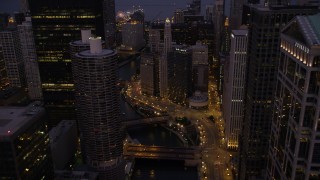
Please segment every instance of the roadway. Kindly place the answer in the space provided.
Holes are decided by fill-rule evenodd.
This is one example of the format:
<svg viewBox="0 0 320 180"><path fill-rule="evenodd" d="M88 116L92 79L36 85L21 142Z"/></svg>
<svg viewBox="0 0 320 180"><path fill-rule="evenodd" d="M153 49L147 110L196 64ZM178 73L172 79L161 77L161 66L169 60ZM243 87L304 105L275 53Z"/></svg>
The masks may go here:
<svg viewBox="0 0 320 180"><path fill-rule="evenodd" d="M224 138L224 124L221 117L220 104L219 105L220 100L217 91L217 87L214 79L211 76L209 79L209 110L198 110L192 109L182 106L175 104L167 100L156 97L151 96L145 96L141 94L140 82L138 81L129 83L127 89L125 93L131 98L135 100L138 103L142 103L160 111L166 111L170 116L175 117L182 117L184 116L191 120L191 122L197 124L198 130L201 136L202 158L202 164L200 167L200 179L208 179L231 180L233 179L231 171L229 166L230 158L230 153L226 149ZM215 119L215 124L207 119L210 115L213 115Z"/></svg>

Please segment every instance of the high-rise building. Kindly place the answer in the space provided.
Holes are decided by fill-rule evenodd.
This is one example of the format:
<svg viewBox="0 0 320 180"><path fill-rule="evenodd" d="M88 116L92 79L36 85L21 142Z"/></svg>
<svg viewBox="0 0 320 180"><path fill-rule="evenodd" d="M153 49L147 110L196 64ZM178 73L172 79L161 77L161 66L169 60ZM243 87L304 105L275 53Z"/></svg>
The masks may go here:
<svg viewBox="0 0 320 180"><path fill-rule="evenodd" d="M245 94L246 70L247 53L248 37L248 30L242 29L240 30L233 30L231 33L231 45L230 56L224 65L224 78L223 101L223 115L225 122L225 131L227 147L228 149L237 150L239 146L239 136L241 133L243 117L244 115L243 110Z"/></svg>
<svg viewBox="0 0 320 180"><path fill-rule="evenodd" d="M11 87L24 87L25 85L25 75L23 59L20 41L19 37L19 33L12 17L9 20L9 26L6 28L0 31L0 44L2 47L2 51L3 57L6 67L7 74L9 81Z"/></svg>
<svg viewBox="0 0 320 180"><path fill-rule="evenodd" d="M0 177L3 179L52 179L53 175L53 169L51 156L50 152L48 131L47 130L45 110L35 102L24 107L10 106L4 107L0 107L1 126L0 127L0 159L1 163L0 168Z"/></svg>
<svg viewBox="0 0 320 180"><path fill-rule="evenodd" d="M32 27L31 21L30 17L27 17L25 22L24 22L20 25L18 25L18 29L21 46L23 59L24 63L25 73L27 85L28 94L31 100L41 100L42 98L42 92L41 85L40 76L35 45Z"/></svg>
<svg viewBox="0 0 320 180"><path fill-rule="evenodd" d="M199 15L201 12L201 0L191 0L191 1L188 5L187 3L187 8L184 12L185 15Z"/></svg>
<svg viewBox="0 0 320 180"><path fill-rule="evenodd" d="M137 51L144 47L145 43L144 36L144 25L140 23L136 22L129 22L131 23L126 23L122 25L122 45L123 45L128 48L133 50L137 50Z"/></svg>
<svg viewBox="0 0 320 180"><path fill-rule="evenodd" d="M223 15L224 9L224 0L216 0L214 3L214 11L213 22L215 35L214 40L215 38L214 53L214 57L217 58L219 57L219 54L221 50L222 32L223 32L224 14Z"/></svg>
<svg viewBox="0 0 320 180"><path fill-rule="evenodd" d="M82 147L84 148L82 152L85 157L85 161L88 166L99 173L99 179L124 179L124 169L125 163L122 156L123 146L123 136L121 127L120 112L120 101L116 84L118 80L118 64L117 66L118 57L116 51L112 50L102 49L101 38L90 38L90 50L86 50L78 53L75 56L73 68L74 68L75 72L82 72L76 74L75 79L76 105L77 111L76 110L80 131L80 135Z"/></svg>
<svg viewBox="0 0 320 180"><path fill-rule="evenodd" d="M173 19L175 24L179 24L184 23L184 14L182 10L180 9L176 9L174 13L174 18Z"/></svg>
<svg viewBox="0 0 320 180"><path fill-rule="evenodd" d="M141 90L143 94L150 95L155 95L155 83L159 83L157 82L155 82L155 60L154 58L156 55L152 53L143 53L141 56L140 68L141 86Z"/></svg>
<svg viewBox="0 0 320 180"><path fill-rule="evenodd" d="M191 96L192 94L192 54L189 48L181 45L182 46L177 46L172 50L174 51L169 52L167 57L168 69L168 82L168 99L175 103L181 104L183 105L187 105L187 98Z"/></svg>
<svg viewBox="0 0 320 180"><path fill-rule="evenodd" d="M169 19L167 18L165 23L164 34L164 45L162 54L159 65L160 71L159 69L160 85L160 97L164 97L163 98L167 97L168 93L168 57L167 59L168 53L172 51L172 40L171 27L171 23Z"/></svg>
<svg viewBox="0 0 320 180"><path fill-rule="evenodd" d="M207 93L208 91L208 78L209 74L208 55L208 46L203 44L199 41L193 46L191 46L192 56L192 78L194 89L202 92Z"/></svg>
<svg viewBox="0 0 320 180"><path fill-rule="evenodd" d="M282 31L281 35L280 50L279 69L277 77L275 98L274 102L271 135L271 140L269 150L268 169L267 174L269 179L277 179L288 180L292 179L311 180L315 180L320 178L320 140L319 142L320 128L319 120L320 114L320 106L319 102L320 94L320 28L319 24L320 20L320 14L310 16L298 16L291 21Z"/></svg>
<svg viewBox="0 0 320 180"><path fill-rule="evenodd" d="M150 51L153 53L160 53L160 30L158 29L150 29L149 32L149 40L148 45L149 43Z"/></svg>
<svg viewBox="0 0 320 180"><path fill-rule="evenodd" d="M39 0L28 0L31 15L37 55L42 86L44 103L49 117L49 128L54 126L63 119L75 119L74 106L74 87L71 69L71 59L69 51L69 44L70 42L80 38L80 29L91 29L95 35L101 36L105 36L104 26L109 23L105 23L103 17L110 15L112 17L112 10L103 12L103 8L112 9L109 3L103 7L103 0L71 0L66 1L54 0L47 1Z"/></svg>
<svg viewBox="0 0 320 180"><path fill-rule="evenodd" d="M318 7L312 6L271 6L248 5L244 6L249 10L249 30L247 71L245 107L244 124L241 138L240 153L240 166L239 171L240 175L240 179L247 179L256 176L265 176L266 164L270 135L274 94L280 50L279 38L280 30L291 20L297 15L312 14L319 12Z"/></svg>
<svg viewBox="0 0 320 180"><path fill-rule="evenodd" d="M214 8L213 5L206 5L206 16L205 20L210 22L214 22L213 21Z"/></svg>
<svg viewBox="0 0 320 180"><path fill-rule="evenodd" d="M104 33L106 43L106 47L111 48L115 46L116 42L116 24L115 5L115 0L100 0L100 2L103 1L103 15L104 27L105 35ZM98 7L94 7L96 8L100 10ZM98 17L97 15L96 17ZM97 25L99 25L98 23ZM97 3L97 0L96 1Z"/></svg>
<svg viewBox="0 0 320 180"><path fill-rule="evenodd" d="M3 49L1 45L0 46L0 90L1 90L9 86L9 80L7 74L5 63L3 55Z"/></svg>

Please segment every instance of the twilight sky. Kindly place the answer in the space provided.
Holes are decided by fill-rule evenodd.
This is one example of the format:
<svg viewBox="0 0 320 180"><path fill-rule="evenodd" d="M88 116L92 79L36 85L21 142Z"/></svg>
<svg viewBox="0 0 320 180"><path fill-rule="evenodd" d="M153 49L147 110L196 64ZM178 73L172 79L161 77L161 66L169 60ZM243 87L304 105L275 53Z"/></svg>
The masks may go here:
<svg viewBox="0 0 320 180"><path fill-rule="evenodd" d="M120 10L124 11L132 9L133 5L141 5L144 10L146 17L147 21L148 20L155 18L158 14L160 15L156 18L164 18L170 16L170 18L173 14L173 13L176 8L185 8L186 4L191 0L115 0L116 4L116 11ZM19 5L18 0L0 0L0 12L6 12L11 13L19 10ZM204 15L205 5L209 4L213 4L214 0L202 0L202 12Z"/></svg>

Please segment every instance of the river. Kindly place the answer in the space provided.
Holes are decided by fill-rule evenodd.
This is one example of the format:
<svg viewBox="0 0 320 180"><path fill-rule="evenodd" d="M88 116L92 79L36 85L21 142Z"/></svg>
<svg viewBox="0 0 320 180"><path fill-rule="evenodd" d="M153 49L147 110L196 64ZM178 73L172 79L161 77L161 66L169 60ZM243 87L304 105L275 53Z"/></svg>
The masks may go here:
<svg viewBox="0 0 320 180"><path fill-rule="evenodd" d="M159 180L196 180L198 179L196 167L185 167L183 161L152 160L146 159L136 159L132 179L135 180L158 179ZM132 139L136 139L142 144L151 145L181 147L184 145L177 136L164 128L160 126L143 126L145 127L134 128L127 130ZM129 81L131 77L136 73L139 67L140 63L140 58L138 58L123 66L119 70L119 76L121 80ZM125 120L128 120L140 118L142 117L134 111L128 103L126 103L121 97L121 112Z"/></svg>

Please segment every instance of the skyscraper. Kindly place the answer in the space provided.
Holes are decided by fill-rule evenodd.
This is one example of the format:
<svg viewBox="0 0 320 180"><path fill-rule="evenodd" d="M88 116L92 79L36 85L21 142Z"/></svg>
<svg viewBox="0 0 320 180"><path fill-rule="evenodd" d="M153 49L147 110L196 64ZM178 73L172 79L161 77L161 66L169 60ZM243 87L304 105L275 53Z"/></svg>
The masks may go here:
<svg viewBox="0 0 320 180"><path fill-rule="evenodd" d="M32 103L27 106L23 107L10 106L4 107L0 107L1 126L0 127L0 159L1 163L0 168L0 177L3 179L52 179L53 175L53 168L49 144L49 137L46 122L46 117L44 108L43 108L36 103Z"/></svg>
<svg viewBox="0 0 320 180"><path fill-rule="evenodd" d="M187 98L192 95L192 54L189 48L182 45L180 46L176 46L172 51L168 53L167 59L168 67L168 99L175 103L181 104L183 105L187 105Z"/></svg>
<svg viewBox="0 0 320 180"><path fill-rule="evenodd" d="M80 128L80 136L86 163L89 167L98 172L100 179L124 179L124 167L125 163L122 156L123 147L123 136L121 128L120 111L118 91L116 85L118 78L118 67L117 62L118 58L117 53L113 50L102 49L101 38L90 38L90 50L86 50L78 53L75 56L73 68L74 68L75 72L82 72L75 74L75 87L76 97L77 117Z"/></svg>
<svg viewBox="0 0 320 180"><path fill-rule="evenodd" d="M311 180L315 180L320 178L320 140L319 142L320 126L319 120L320 114L320 104L319 100L320 96L320 28L319 24L320 20L320 14L310 16L298 16L293 20L282 30L281 37L279 71L277 77L275 99L273 109L273 114L271 134L271 140L269 149L268 170L268 179L277 179L288 180L292 179Z"/></svg>
<svg viewBox="0 0 320 180"><path fill-rule="evenodd" d="M105 35L104 33L106 43L106 47L110 48L115 46L116 40L116 24L115 5L115 0L103 0L103 15L104 27Z"/></svg>
<svg viewBox="0 0 320 180"><path fill-rule="evenodd" d="M309 14L313 14L319 11L318 7L308 6L303 6L299 7L295 6L270 6L248 5L244 7L249 8L249 30L247 70L245 109L244 121L240 153L240 178L245 179L256 176L264 176L268 151L270 135L273 103L278 63L280 51L279 50L280 45L279 34L282 27L297 15Z"/></svg>
<svg viewBox="0 0 320 180"><path fill-rule="evenodd" d="M11 87L25 87L25 75L23 59L20 41L19 37L19 33L12 17L9 21L9 26L3 30L0 31L0 45L2 46L2 50L3 58L5 63L7 74L9 81Z"/></svg>
<svg viewBox="0 0 320 180"><path fill-rule="evenodd" d="M70 42L80 38L80 29L89 29L93 31L93 33L99 36L105 36L104 27L106 23L104 22L103 17L109 15L112 11L108 11L103 14L103 8L111 8L111 6L105 7L103 5L103 0L67 0L69 1L51 0L46 1L40 0L28 0L32 21L35 39L36 50L38 58L39 68L43 92L43 97L45 105L49 118L49 127L53 126L63 119L75 119L74 108L74 87L71 69L71 61L70 54L68 50Z"/></svg>
<svg viewBox="0 0 320 180"><path fill-rule="evenodd" d="M247 53L248 37L248 30L244 29L239 30L233 30L231 33L231 44L230 57L225 63L224 78L223 103L223 115L225 122L225 131L227 146L228 149L237 150L239 146L239 136L241 132L242 126L243 117L245 92L246 70Z"/></svg>
<svg viewBox="0 0 320 180"><path fill-rule="evenodd" d="M9 80L7 76L7 73L4 59L3 54L3 49L1 45L0 46L0 90L4 89L5 88L9 85Z"/></svg>
<svg viewBox="0 0 320 180"><path fill-rule="evenodd" d="M192 78L193 82L194 90L197 90L206 93L208 92L208 78L209 74L208 55L208 46L203 44L199 41L193 46L191 46L192 56Z"/></svg>
<svg viewBox="0 0 320 180"><path fill-rule="evenodd" d="M27 17L25 22L18 26L19 35L21 46L24 64L27 86L28 94L31 100L41 100L42 98L42 92L41 85L40 76L37 58L34 39L31 21L31 17Z"/></svg>
<svg viewBox="0 0 320 180"><path fill-rule="evenodd" d="M214 3L214 9L213 22L215 35L214 40L215 38L214 53L214 57L217 58L218 58L219 54L221 50L222 33L223 29L223 25L224 21L223 22L224 16L223 12L224 10L224 1L222 0L216 0Z"/></svg>
<svg viewBox="0 0 320 180"><path fill-rule="evenodd" d="M164 97L163 98L167 97L168 93L168 59L167 57L169 52L171 52L172 48L172 42L171 25L170 20L167 18L165 22L164 35L164 45L162 54L159 65L160 67L159 73L160 75L160 97Z"/></svg>

